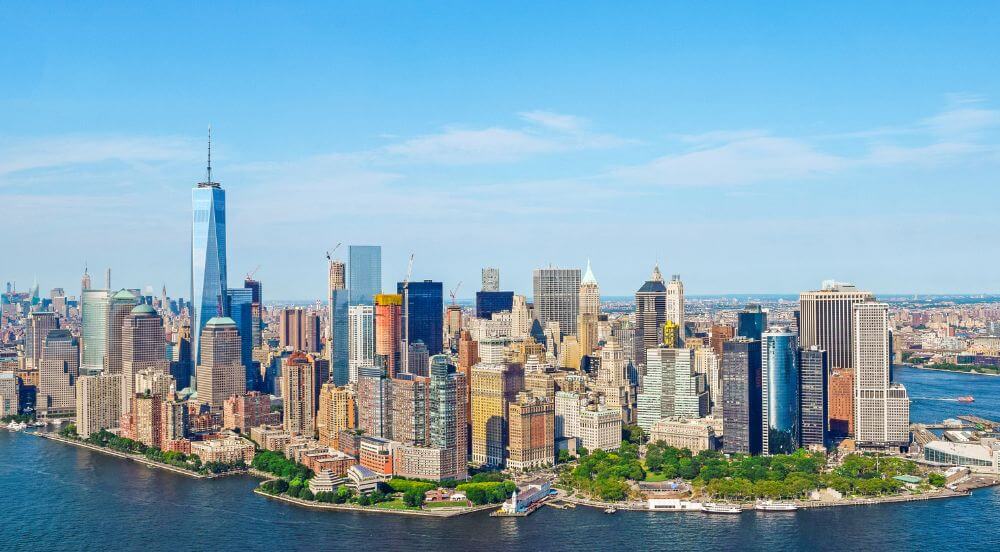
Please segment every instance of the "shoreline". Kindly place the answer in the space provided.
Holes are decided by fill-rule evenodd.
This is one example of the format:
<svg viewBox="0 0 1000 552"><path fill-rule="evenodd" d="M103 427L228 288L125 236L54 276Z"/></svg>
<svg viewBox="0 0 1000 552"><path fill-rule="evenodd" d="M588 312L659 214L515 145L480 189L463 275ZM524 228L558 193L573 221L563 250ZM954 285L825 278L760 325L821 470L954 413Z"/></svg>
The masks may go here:
<svg viewBox="0 0 1000 552"><path fill-rule="evenodd" d="M497 508L500 506L495 504L475 506L458 510L443 511L427 510L405 510L383 509L345 504L338 504L309 501L283 495L274 495L263 492L258 488L253 489L252 493L271 499L302 507L319 510L331 510L335 511L380 514L392 514L441 518L445 519Z"/></svg>
<svg viewBox="0 0 1000 552"><path fill-rule="evenodd" d="M926 367L918 365L904 364L900 364L902 367L914 369L947 373L962 374L966 375L977 376L1000 377L1000 373L995 374L993 373L988 373L973 371L968 371L952 370L937 368Z"/></svg>
<svg viewBox="0 0 1000 552"><path fill-rule="evenodd" d="M35 432L23 432L46 439L90 450L119 458L133 461L151 467L165 470L197 479L212 479L224 475L204 475L174 466L153 461L141 456L133 455L83 442L65 438L54 434Z"/></svg>

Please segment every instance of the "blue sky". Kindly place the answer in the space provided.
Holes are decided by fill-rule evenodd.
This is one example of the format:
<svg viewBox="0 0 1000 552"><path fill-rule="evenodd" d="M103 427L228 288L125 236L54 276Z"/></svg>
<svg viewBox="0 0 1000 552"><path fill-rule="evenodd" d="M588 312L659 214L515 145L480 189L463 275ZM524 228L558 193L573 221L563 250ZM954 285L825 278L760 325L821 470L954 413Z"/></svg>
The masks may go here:
<svg viewBox="0 0 1000 552"><path fill-rule="evenodd" d="M324 251L338 242L383 244L385 286L402 278L410 251L416 254L414 277L463 283L460 297L478 289L480 266L499 265L503 287L530 293L531 269L544 265L581 266L590 258L605 295L632 294L658 260L665 273L681 273L689 293L796 292L833 277L879 292L1000 292L997 205L1000 198L1000 12L993 3L865 2L804 6L799 3L545 3L224 3L10 4L0 18L0 192L5 236L0 279L75 290L85 261L95 274L113 266L116 286L166 285L171 296L189 295L190 188L203 178L205 127L214 126L214 176L228 191L231 281L257 266L269 298L321 298L326 284Z"/></svg>

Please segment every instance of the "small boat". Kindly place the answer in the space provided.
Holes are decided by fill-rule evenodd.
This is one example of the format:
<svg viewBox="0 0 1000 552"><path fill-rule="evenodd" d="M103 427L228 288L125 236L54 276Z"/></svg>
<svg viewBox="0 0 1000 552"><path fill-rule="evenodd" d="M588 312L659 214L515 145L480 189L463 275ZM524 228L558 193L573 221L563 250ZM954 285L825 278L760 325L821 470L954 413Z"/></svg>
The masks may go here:
<svg viewBox="0 0 1000 552"><path fill-rule="evenodd" d="M606 509L603 511L607 514L612 514L616 513L617 510L613 507L610 507Z"/></svg>
<svg viewBox="0 0 1000 552"><path fill-rule="evenodd" d="M714 503L711 502L703 504L702 511L706 513L723 514L738 514L742 513L742 508L737 505L722 503Z"/></svg>
<svg viewBox="0 0 1000 552"><path fill-rule="evenodd" d="M799 508L795 504L770 501L757 501L755 505L755 510L762 511L778 511L782 512L795 511Z"/></svg>
<svg viewBox="0 0 1000 552"><path fill-rule="evenodd" d="M964 403L973 403L975 400L973 396L969 395L970 396L961 396L957 398L957 402Z"/></svg>

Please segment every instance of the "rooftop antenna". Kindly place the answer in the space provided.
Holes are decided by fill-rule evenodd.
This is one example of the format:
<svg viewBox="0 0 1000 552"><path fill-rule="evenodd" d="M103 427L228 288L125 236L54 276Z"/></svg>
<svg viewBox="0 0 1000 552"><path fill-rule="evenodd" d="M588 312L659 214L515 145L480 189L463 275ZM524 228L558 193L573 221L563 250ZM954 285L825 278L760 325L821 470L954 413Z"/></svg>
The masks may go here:
<svg viewBox="0 0 1000 552"><path fill-rule="evenodd" d="M210 184L212 183L211 170L211 124L208 127L208 143L207 178L207 183Z"/></svg>

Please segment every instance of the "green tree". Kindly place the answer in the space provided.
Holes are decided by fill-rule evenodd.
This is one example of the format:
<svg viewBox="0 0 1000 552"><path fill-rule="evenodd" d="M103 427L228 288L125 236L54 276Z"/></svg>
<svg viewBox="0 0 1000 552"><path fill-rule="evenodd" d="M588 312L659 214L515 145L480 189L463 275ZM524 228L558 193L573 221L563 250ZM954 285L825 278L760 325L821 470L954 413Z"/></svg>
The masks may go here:
<svg viewBox="0 0 1000 552"><path fill-rule="evenodd" d="M425 494L418 489L410 489L403 494L403 502L410 507L420 507L424 504L425 498Z"/></svg>

